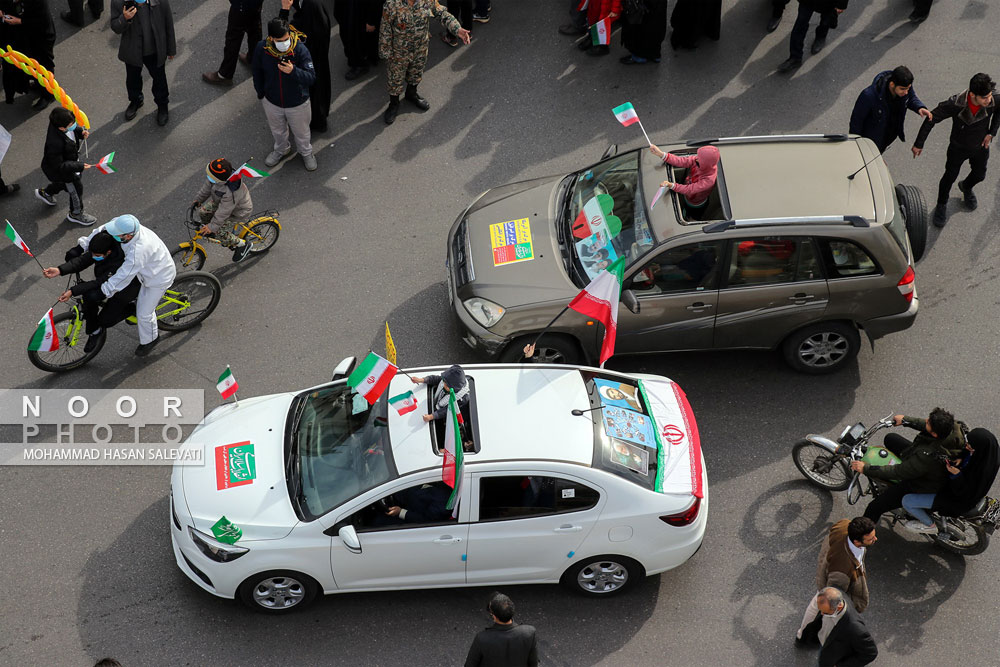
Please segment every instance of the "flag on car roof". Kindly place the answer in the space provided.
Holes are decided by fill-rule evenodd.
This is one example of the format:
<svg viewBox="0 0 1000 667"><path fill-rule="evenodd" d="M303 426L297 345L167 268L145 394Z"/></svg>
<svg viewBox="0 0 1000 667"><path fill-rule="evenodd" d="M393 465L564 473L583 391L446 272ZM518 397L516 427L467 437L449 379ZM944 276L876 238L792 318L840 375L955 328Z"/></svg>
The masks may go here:
<svg viewBox="0 0 1000 667"><path fill-rule="evenodd" d="M610 42L610 37L612 29L612 21L610 17L605 17L590 27L590 31L593 45L608 45Z"/></svg>
<svg viewBox="0 0 1000 667"><path fill-rule="evenodd" d="M639 121L638 115L630 101L612 109L614 115L621 124L626 127Z"/></svg>
<svg viewBox="0 0 1000 667"><path fill-rule="evenodd" d="M413 392L409 390L401 394L389 398L389 403L396 409L397 413L401 416L416 410L417 406L417 400Z"/></svg>
<svg viewBox="0 0 1000 667"><path fill-rule="evenodd" d="M55 330L53 312L51 307L39 322L35 332L28 344L28 351L51 351L59 349L59 338Z"/></svg>
<svg viewBox="0 0 1000 667"><path fill-rule="evenodd" d="M217 388L223 399L227 399L232 396L235 395L239 388L239 386L229 366L227 366L226 370L221 374L217 382Z"/></svg>
<svg viewBox="0 0 1000 667"><path fill-rule="evenodd" d="M250 167L249 163L245 163L233 172L233 174L226 181L235 181L243 177L252 178L261 178L268 177L270 173Z"/></svg>
<svg viewBox="0 0 1000 667"><path fill-rule="evenodd" d="M347 380L348 385L367 400L370 405L375 403L385 390L396 373L399 369L383 357L373 353L369 353L359 366L350 374Z"/></svg>
<svg viewBox="0 0 1000 667"><path fill-rule="evenodd" d="M106 174L114 173L118 170L111 165L115 155L114 151L102 158L95 166L101 173Z"/></svg>
<svg viewBox="0 0 1000 667"><path fill-rule="evenodd" d="M599 320L604 326L605 331L600 356L600 366L602 367L607 359L613 356L616 337L618 312L625 258L621 257L594 278L569 304L570 308L586 316Z"/></svg>
<svg viewBox="0 0 1000 667"><path fill-rule="evenodd" d="M454 489L446 505L446 509L452 510L452 518L458 517L458 506L457 502L461 494L463 466L463 451L459 425L461 420L461 416L457 408L454 389L449 388L449 405L445 433L444 446L442 450L443 458L442 481Z"/></svg>
<svg viewBox="0 0 1000 667"><path fill-rule="evenodd" d="M15 230L9 221L6 221L5 236L17 247L30 256L34 257L28 247L23 240Z"/></svg>

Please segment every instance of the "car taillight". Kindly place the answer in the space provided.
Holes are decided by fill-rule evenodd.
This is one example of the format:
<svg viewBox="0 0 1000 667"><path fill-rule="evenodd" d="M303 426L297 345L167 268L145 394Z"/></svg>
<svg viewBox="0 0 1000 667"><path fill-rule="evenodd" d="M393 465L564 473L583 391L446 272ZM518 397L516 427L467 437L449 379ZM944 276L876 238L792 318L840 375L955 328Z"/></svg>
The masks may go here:
<svg viewBox="0 0 1000 667"><path fill-rule="evenodd" d="M915 273L911 265L909 266L897 285L900 292L904 297L908 304L912 302L915 292Z"/></svg>
<svg viewBox="0 0 1000 667"><path fill-rule="evenodd" d="M692 506L680 513L668 515L660 516L660 520L672 526L680 527L688 525L696 520L700 507L701 498L695 498Z"/></svg>

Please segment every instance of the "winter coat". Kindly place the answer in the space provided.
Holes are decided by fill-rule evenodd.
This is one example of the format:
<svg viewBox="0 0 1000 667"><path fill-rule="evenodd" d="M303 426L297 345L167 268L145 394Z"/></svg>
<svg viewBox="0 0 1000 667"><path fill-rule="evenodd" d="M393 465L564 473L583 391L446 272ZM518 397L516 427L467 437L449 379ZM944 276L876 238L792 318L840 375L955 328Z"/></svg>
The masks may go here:
<svg viewBox="0 0 1000 667"><path fill-rule="evenodd" d="M258 43L254 52L252 64L253 80L258 99L266 98L271 103L282 108L290 108L299 106L309 100L309 89L315 81L316 77L311 54L304 44L300 41L288 53L294 66L290 74L285 74L278 69L279 60L265 49L266 39Z"/></svg>
<svg viewBox="0 0 1000 667"><path fill-rule="evenodd" d="M693 206L700 206L708 199L712 190L716 186L719 152L713 147L706 147L714 150L705 151L703 146L698 155L678 156L668 153L663 157L663 162L677 168L687 168L688 172L684 183L674 183L673 191L684 196L689 204Z"/></svg>
<svg viewBox="0 0 1000 667"><path fill-rule="evenodd" d="M51 181L57 183L71 182L84 168L84 162L79 160L79 153L80 145L83 139L83 129L78 127L73 132L73 140L64 132L49 122L47 131L41 168L44 175Z"/></svg>
<svg viewBox="0 0 1000 667"><path fill-rule="evenodd" d="M831 630L819 652L819 667L861 667L874 661L878 654L877 647L860 614L851 605L849 601L845 600L846 608L843 615Z"/></svg>
<svg viewBox="0 0 1000 667"><path fill-rule="evenodd" d="M82 248L76 247L66 255L75 255L58 267L59 275L67 275L81 273L90 266L94 267L94 280L77 283L69 289L74 296L79 296L99 287L119 269L124 261L125 256L120 244L114 244L111 249L111 255L100 261L95 261L89 252L82 252Z"/></svg>
<svg viewBox="0 0 1000 667"><path fill-rule="evenodd" d="M249 219L252 213L253 204L249 191L242 178L231 182L227 181L218 183L205 182L194 199L199 205L210 199L218 205L208 226L216 233L226 221L246 223Z"/></svg>
<svg viewBox="0 0 1000 667"><path fill-rule="evenodd" d="M974 451L966 464L957 475L950 477L946 486L935 497L932 509L946 515L960 515L972 509L990 490L1000 468L998 457L1000 453L996 437L986 429L978 428L969 432L968 440Z"/></svg>
<svg viewBox="0 0 1000 667"><path fill-rule="evenodd" d="M921 150L934 125L950 118L953 122L950 138L950 145L969 150L980 148L987 134L996 137L1000 124L996 96L995 94L990 105L981 107L974 117L968 107L968 89L940 103L932 112L933 120L924 120L913 145Z"/></svg>
<svg viewBox="0 0 1000 667"><path fill-rule="evenodd" d="M122 35L118 52L118 58L127 65L136 66L143 66L143 34L139 13L145 10L139 5L137 14L129 22L123 17L124 0L110 0L111 28L117 34ZM173 18L169 0L147 0L146 14L151 24L155 46L157 67L163 66L168 56L176 56L176 47Z"/></svg>
<svg viewBox="0 0 1000 667"><path fill-rule="evenodd" d="M904 417L902 425L919 430L912 444L900 453L901 463L893 465L873 466L865 463L864 474L870 477L890 481L907 481L910 493L937 493L946 481L948 474L943 461L944 456L954 458L960 456L965 444L960 422L956 421L952 432L943 438L935 438L925 431L926 420L922 418Z"/></svg>
<svg viewBox="0 0 1000 667"><path fill-rule="evenodd" d="M905 97L890 96L888 87L892 71L885 71L876 75L872 83L859 94L850 119L850 133L860 135L873 141L882 153L895 138L905 142L904 122L907 109L915 112L927 107L917 96L912 86Z"/></svg>
<svg viewBox="0 0 1000 667"><path fill-rule="evenodd" d="M622 0L590 0L587 9L587 21L589 25L594 25L614 12L617 16L612 21L616 21L621 18L622 10Z"/></svg>
<svg viewBox="0 0 1000 667"><path fill-rule="evenodd" d="M869 593L865 569L855 558L848 545L848 531L849 519L844 519L832 525L828 537L824 542L819 555L817 572L815 582L817 590L832 586L842 589L851 599L858 611L862 612L867 608L869 601ZM844 580L845 576L847 582L845 587Z"/></svg>
<svg viewBox="0 0 1000 667"><path fill-rule="evenodd" d="M137 277L143 287L149 289L166 288L172 283L176 275L175 265L165 244L151 229L142 226L130 241L120 244L126 258L120 268L100 287L105 296L109 297L127 287ZM78 238L78 245L87 252L90 239L99 232L105 229L106 225L102 225L87 236Z"/></svg>

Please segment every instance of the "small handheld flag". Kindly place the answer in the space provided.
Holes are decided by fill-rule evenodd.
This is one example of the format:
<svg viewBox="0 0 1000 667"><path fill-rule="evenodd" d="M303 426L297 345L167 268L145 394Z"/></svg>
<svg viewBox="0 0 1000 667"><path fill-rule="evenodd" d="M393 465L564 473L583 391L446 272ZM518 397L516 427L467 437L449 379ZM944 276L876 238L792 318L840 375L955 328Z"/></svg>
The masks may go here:
<svg viewBox="0 0 1000 667"><path fill-rule="evenodd" d="M591 38L593 46L605 45L609 45L612 28L612 19L609 17L605 17L590 27Z"/></svg>
<svg viewBox="0 0 1000 667"><path fill-rule="evenodd" d="M452 518L457 517L458 511L457 503L461 494L463 471L463 460L464 456L460 431L461 415L457 408L454 389L449 389L449 403L447 421L445 427L445 433L444 446L442 450L443 459L442 470L442 481L453 489L452 493L446 505L446 509L452 510Z"/></svg>
<svg viewBox="0 0 1000 667"><path fill-rule="evenodd" d="M34 257L34 256L23 240L14 229L9 220L5 220L6 224L5 235L13 244L29 256Z"/></svg>
<svg viewBox="0 0 1000 667"><path fill-rule="evenodd" d="M623 126L627 127L635 123L638 123L649 145L653 145L648 136L631 102L627 102L615 108L612 111L616 118Z"/></svg>
<svg viewBox="0 0 1000 667"><path fill-rule="evenodd" d="M227 399L230 397L235 395L239 388L239 386L229 366L227 366L226 370L221 374L217 382L217 388L223 399Z"/></svg>
<svg viewBox="0 0 1000 667"><path fill-rule="evenodd" d="M660 199L664 193L665 189L665 186L661 186L657 191L654 196L650 204L650 208L651 210Z"/></svg>
<svg viewBox="0 0 1000 667"><path fill-rule="evenodd" d="M28 351L53 351L59 349L59 338L55 330L53 312L51 307L39 322L35 332L28 344Z"/></svg>
<svg viewBox="0 0 1000 667"><path fill-rule="evenodd" d="M111 165L115 155L114 151L103 157L95 166L102 174L109 174L114 173L118 170Z"/></svg>
<svg viewBox="0 0 1000 667"><path fill-rule="evenodd" d="M396 410L400 416L407 414L416 410L418 404L415 395L409 390L401 394L389 398L389 402Z"/></svg>
<svg viewBox="0 0 1000 667"><path fill-rule="evenodd" d="M382 357L373 353L369 353L359 366L347 377L347 384L355 391L360 394L372 405L376 402L385 390L398 370L397 367Z"/></svg>
<svg viewBox="0 0 1000 667"><path fill-rule="evenodd" d="M233 174L226 180L230 182L235 181L243 177L252 178L264 178L271 175L267 172L250 167L249 163L245 163L233 172Z"/></svg>

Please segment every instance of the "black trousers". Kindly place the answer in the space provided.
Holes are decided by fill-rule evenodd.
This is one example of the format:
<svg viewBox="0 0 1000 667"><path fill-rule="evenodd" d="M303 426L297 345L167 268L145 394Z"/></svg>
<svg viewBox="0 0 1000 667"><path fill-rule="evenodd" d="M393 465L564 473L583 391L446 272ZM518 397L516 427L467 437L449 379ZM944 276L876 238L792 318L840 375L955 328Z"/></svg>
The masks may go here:
<svg viewBox="0 0 1000 667"><path fill-rule="evenodd" d="M110 297L106 298L99 287L90 290L83 294L83 315L86 322L86 331L88 335L98 328L109 328L114 326L134 312L133 302L137 299L141 286L138 278L134 278L128 286Z"/></svg>
<svg viewBox="0 0 1000 667"><path fill-rule="evenodd" d="M156 106L166 107L169 100L169 94L167 80L165 73L165 66L157 64L157 55L143 56L143 64L149 73L152 80L152 92ZM140 103L144 100L142 74L143 66L126 65L126 85L129 102Z"/></svg>
<svg viewBox="0 0 1000 667"><path fill-rule="evenodd" d="M930 8L933 0L914 0L914 12L920 15L925 15L929 14Z"/></svg>
<svg viewBox="0 0 1000 667"><path fill-rule="evenodd" d="M798 14L792 29L790 39L790 57L801 61L804 54L804 44L814 10L801 3L798 8ZM820 21L815 31L815 39L825 39L830 29L838 26L838 15L835 10L829 12L820 13Z"/></svg>
<svg viewBox="0 0 1000 667"><path fill-rule="evenodd" d="M83 190L82 181L80 175L76 175L71 181L53 181L43 189L43 193L53 196L63 191L69 192L70 197L70 214L77 214L83 212Z"/></svg>
<svg viewBox="0 0 1000 667"><path fill-rule="evenodd" d="M473 22L472 18L473 10L473 0L448 0L447 5L447 11L453 15L460 22L461 27L471 31L473 27Z"/></svg>
<svg viewBox="0 0 1000 667"><path fill-rule="evenodd" d="M69 12L71 19L81 25L84 21L84 4L83 0L68 0ZM88 4L93 14L99 17L104 8L103 0L88 0Z"/></svg>
<svg viewBox="0 0 1000 667"><path fill-rule="evenodd" d="M883 513L902 507L902 497L913 492L910 487L910 482L904 482L892 484L871 501L864 512L864 516L869 518L876 523ZM907 448L913 445L911 441L895 433L891 433L885 436L884 443L885 447L898 456Z"/></svg>
<svg viewBox="0 0 1000 667"><path fill-rule="evenodd" d="M246 36L250 57L257 44L262 39L261 8L245 12L239 10L236 5L231 5L228 16L224 45L224 53L222 63L219 67L218 74L225 78L230 79L234 76L244 36Z"/></svg>
<svg viewBox="0 0 1000 667"><path fill-rule="evenodd" d="M946 205L953 185L959 174L961 167L967 160L970 164L971 171L964 181L965 188L971 188L985 179L989 154L989 149L979 147L971 149L949 145L947 152L945 171L939 183L937 205L942 206Z"/></svg>
<svg viewBox="0 0 1000 667"><path fill-rule="evenodd" d="M783 13L785 7L789 4L790 0L772 0L773 17L780 17Z"/></svg>
<svg viewBox="0 0 1000 667"><path fill-rule="evenodd" d="M339 5L335 5L335 17L340 26L340 37L349 68L360 68L369 65L376 65L378 61L378 53L379 25L376 21L374 32L366 31L366 23L358 7L345 5L338 10Z"/></svg>

